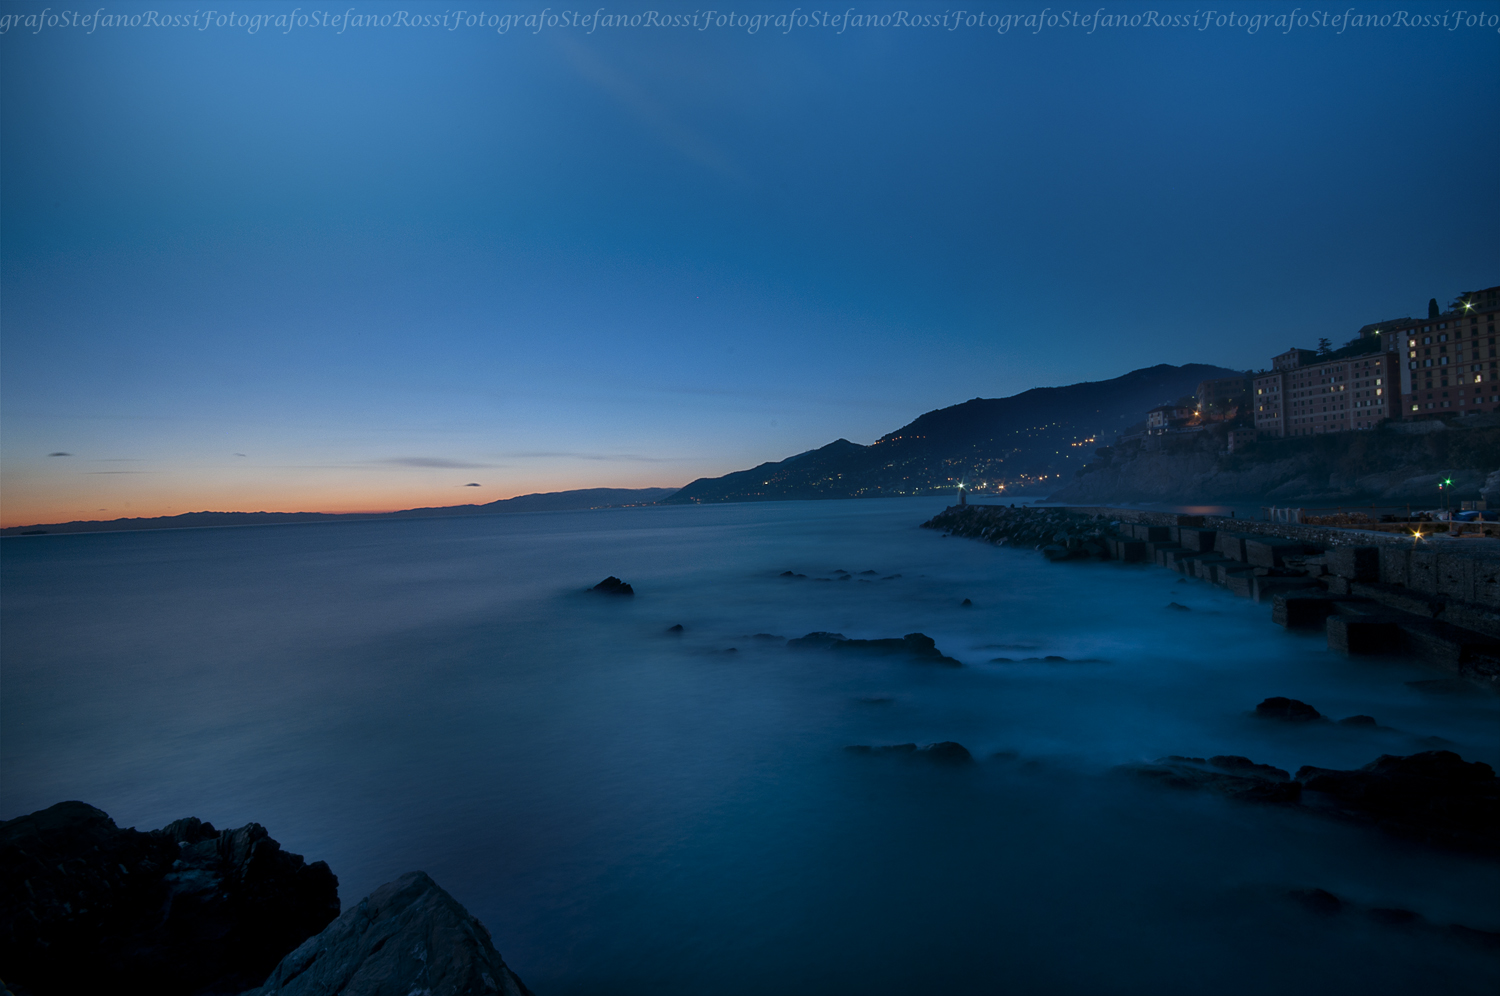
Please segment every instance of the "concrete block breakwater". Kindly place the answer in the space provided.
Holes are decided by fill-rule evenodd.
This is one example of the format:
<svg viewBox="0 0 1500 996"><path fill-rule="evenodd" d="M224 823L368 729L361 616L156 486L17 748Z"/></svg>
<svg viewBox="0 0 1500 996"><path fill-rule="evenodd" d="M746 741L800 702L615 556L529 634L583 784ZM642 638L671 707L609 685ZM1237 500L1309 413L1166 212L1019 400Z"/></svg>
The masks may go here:
<svg viewBox="0 0 1500 996"><path fill-rule="evenodd" d="M1150 563L1226 588L1241 597L1271 604L1273 621L1288 628L1321 628L1330 648L1348 655L1408 654L1451 673L1500 687L1500 555L1478 540L1426 545L1408 537L1354 532L1327 527L1249 521L1230 518L1092 507L1044 508L971 505L950 507L922 526L995 544L1035 548L1051 561L1094 559Z"/></svg>

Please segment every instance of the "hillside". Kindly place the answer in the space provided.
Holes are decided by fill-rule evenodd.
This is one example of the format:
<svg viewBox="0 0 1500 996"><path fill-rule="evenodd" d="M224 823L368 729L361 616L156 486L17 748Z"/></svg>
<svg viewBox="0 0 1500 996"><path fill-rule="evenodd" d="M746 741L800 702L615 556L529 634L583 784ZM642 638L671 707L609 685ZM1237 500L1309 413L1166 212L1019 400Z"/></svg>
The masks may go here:
<svg viewBox="0 0 1500 996"><path fill-rule="evenodd" d="M19 535L113 531L345 521L373 519L447 517L542 511L561 511L653 503L676 492L671 488L620 489L595 488L560 492L529 494L488 503L407 509L388 513L240 512L192 512L173 516L125 518L110 520L87 520L0 529L0 535Z"/></svg>
<svg viewBox="0 0 1500 996"><path fill-rule="evenodd" d="M923 414L914 421L866 446L841 439L815 450L720 477L698 479L664 501L671 503L692 503L908 495L952 489L962 479L979 495L1050 485L1073 474L1100 439L1110 437L1144 418L1147 409L1193 392L1201 380L1235 375L1236 371L1203 364L1176 366L1161 364L1106 381L1033 389L1007 398L978 399Z"/></svg>
<svg viewBox="0 0 1500 996"><path fill-rule="evenodd" d="M1219 431L1134 440L1120 446L1099 448L1074 479L1050 495L1051 500L1074 503L1100 503L1134 501L1181 503L1264 500L1267 504L1333 506L1371 503L1432 508L1444 504L1438 481L1452 479L1447 498L1450 502L1479 498L1491 473L1500 467L1500 416L1485 414L1445 422L1389 423L1375 431L1336 433L1312 437L1266 438L1227 454Z"/></svg>

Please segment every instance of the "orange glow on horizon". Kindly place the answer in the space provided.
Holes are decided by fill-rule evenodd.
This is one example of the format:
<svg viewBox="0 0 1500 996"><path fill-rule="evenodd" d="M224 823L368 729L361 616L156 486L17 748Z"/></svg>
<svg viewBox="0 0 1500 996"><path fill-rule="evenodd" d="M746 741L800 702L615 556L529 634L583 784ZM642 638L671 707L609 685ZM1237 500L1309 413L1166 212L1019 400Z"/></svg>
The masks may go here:
<svg viewBox="0 0 1500 996"><path fill-rule="evenodd" d="M200 512L262 512L372 515L415 508L486 504L523 495L601 487L620 488L681 487L672 481L621 479L631 474L589 479L580 476L534 477L478 486L401 480L359 481L267 481L259 486L244 487L235 482L192 485L157 480L142 484L130 479L106 478L103 482L90 480L77 487L59 487L60 481L18 480L19 474L7 474L0 511L0 528L40 526L78 521L104 521L126 518L153 518Z"/></svg>

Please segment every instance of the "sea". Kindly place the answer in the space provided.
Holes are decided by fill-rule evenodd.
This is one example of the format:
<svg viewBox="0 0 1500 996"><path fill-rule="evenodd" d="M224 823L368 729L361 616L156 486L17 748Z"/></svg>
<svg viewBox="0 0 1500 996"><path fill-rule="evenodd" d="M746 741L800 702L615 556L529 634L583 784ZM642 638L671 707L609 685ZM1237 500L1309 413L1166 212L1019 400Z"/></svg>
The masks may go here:
<svg viewBox="0 0 1500 996"><path fill-rule="evenodd" d="M461 518L15 537L0 546L0 819L78 798L143 831L192 815L225 829L257 821L287 849L333 867L345 908L406 871L424 869L487 925L508 965L538 994L1047 994L1496 993L1500 954L1446 928L1500 931L1500 864L1410 844L1366 827L1145 784L1118 767L1167 755L1239 754L1284 768L1352 766L1440 746L1500 766L1500 697L1465 690L1408 661L1347 659L1270 621L1269 608L1152 566L1062 562L918 528L947 501L917 498L630 508ZM924 633L963 667L787 648L786 640L818 630L869 639ZM1379 729L1257 721L1254 705L1276 694L1304 700L1331 718L1372 715ZM845 746L961 742L976 762L954 766L848 752ZM1338 915L1317 914L1291 895L1324 888L1346 903ZM629 599L588 592L611 574L634 586ZM1395 908L1421 916L1402 926L1369 911Z"/></svg>

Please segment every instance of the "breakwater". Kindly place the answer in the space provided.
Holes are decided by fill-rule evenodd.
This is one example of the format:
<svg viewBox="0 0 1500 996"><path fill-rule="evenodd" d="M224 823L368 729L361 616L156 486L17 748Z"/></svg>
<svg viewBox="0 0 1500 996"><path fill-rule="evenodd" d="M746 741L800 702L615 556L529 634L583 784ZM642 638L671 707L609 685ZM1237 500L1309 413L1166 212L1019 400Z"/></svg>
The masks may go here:
<svg viewBox="0 0 1500 996"><path fill-rule="evenodd" d="M956 536L1037 549L1050 560L1100 559L1154 564L1227 589L1240 596L1271 605L1273 621L1290 628L1323 628L1330 648L1348 655L1408 654L1451 673L1493 685L1500 684L1500 553L1484 540L1423 541L1412 537L1314 526L1098 507L1044 508L970 505L951 507L922 525Z"/></svg>

